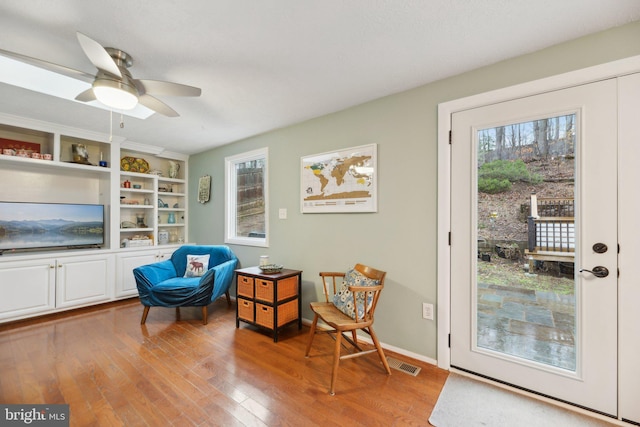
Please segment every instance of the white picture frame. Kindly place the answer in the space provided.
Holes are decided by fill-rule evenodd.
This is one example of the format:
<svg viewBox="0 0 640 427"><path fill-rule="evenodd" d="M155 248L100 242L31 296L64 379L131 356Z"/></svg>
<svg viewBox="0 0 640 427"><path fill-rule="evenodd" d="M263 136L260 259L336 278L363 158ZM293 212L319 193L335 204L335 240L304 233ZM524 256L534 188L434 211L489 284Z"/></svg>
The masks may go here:
<svg viewBox="0 0 640 427"><path fill-rule="evenodd" d="M301 213L352 213L377 212L377 144L369 144L301 157L301 184L300 189Z"/></svg>

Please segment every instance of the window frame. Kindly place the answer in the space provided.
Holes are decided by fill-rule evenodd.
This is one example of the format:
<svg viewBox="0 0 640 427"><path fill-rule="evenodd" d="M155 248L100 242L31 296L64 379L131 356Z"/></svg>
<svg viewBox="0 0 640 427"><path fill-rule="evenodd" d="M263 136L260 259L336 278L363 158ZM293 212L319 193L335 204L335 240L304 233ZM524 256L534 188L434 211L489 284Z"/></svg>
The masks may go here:
<svg viewBox="0 0 640 427"><path fill-rule="evenodd" d="M266 147L226 157L225 159L225 243L249 246L265 247L269 247L269 217L268 166L269 162L268 157L268 148ZM237 236L236 224L237 202L237 181L236 164L243 163L264 158L263 184L265 227L265 237L251 237Z"/></svg>

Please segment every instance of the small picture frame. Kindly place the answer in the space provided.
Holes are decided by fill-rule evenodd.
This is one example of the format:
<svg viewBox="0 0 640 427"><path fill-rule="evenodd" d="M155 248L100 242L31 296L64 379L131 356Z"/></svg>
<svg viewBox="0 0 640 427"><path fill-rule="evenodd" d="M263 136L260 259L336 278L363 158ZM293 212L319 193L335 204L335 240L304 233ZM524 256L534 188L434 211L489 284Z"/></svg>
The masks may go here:
<svg viewBox="0 0 640 427"><path fill-rule="evenodd" d="M202 204L206 203L210 200L210 196L211 176L207 175L199 178L198 193L198 202Z"/></svg>

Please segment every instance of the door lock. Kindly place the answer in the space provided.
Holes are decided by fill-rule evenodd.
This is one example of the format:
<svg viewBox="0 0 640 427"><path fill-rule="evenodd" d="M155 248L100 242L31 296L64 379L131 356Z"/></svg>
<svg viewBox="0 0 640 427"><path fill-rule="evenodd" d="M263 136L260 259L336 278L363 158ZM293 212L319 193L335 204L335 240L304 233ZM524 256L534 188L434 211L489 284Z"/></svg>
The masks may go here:
<svg viewBox="0 0 640 427"><path fill-rule="evenodd" d="M601 254L607 252L608 248L606 244L602 243L595 243L592 248L595 253Z"/></svg>
<svg viewBox="0 0 640 427"><path fill-rule="evenodd" d="M609 270L605 267L601 266L597 266L593 268L593 270L584 269L580 269L579 272L586 272L590 273L599 278L603 278L608 276L609 274Z"/></svg>

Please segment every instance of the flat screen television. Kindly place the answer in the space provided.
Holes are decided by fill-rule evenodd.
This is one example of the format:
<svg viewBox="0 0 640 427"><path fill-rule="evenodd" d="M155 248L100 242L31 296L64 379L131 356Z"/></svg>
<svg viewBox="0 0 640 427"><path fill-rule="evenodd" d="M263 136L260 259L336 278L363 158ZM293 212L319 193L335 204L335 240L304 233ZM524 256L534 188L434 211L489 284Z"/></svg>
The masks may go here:
<svg viewBox="0 0 640 427"><path fill-rule="evenodd" d="M43 203L21 202L8 202L0 201L0 254L5 251L39 249L91 247L100 247L104 245L104 206L95 204Z"/></svg>

